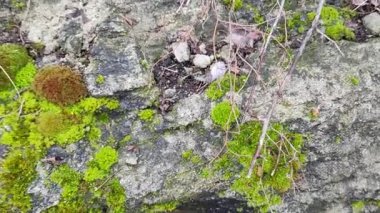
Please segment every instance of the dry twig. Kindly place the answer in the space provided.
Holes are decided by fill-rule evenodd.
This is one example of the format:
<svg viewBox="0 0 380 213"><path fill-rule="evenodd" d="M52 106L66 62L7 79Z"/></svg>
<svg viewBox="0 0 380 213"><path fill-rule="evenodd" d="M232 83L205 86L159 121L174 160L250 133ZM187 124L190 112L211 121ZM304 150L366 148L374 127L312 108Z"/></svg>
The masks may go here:
<svg viewBox="0 0 380 213"><path fill-rule="evenodd" d="M321 31L318 29L316 29L316 31L331 42L332 42L342 56L346 56L345 55L341 50L337 43Z"/></svg>

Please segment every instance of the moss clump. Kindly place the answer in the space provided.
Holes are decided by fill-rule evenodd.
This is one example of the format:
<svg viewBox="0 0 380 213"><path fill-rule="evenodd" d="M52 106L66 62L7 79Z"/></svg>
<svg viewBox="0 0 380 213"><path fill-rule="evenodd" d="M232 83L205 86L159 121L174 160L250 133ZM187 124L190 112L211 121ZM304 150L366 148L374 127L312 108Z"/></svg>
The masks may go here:
<svg viewBox="0 0 380 213"><path fill-rule="evenodd" d="M325 34L329 37L334 40L338 40L345 39L351 40L355 39L355 35L353 31L344 24L345 20L352 18L356 14L351 11L351 12L346 9L337 9L331 6L325 6L322 10L320 19L325 30ZM306 15L299 12L295 12L290 19L288 17L287 27L294 30L298 33L304 33L310 26L316 15L316 13L314 12L307 13Z"/></svg>
<svg viewBox="0 0 380 213"><path fill-rule="evenodd" d="M231 90L231 84L235 92L239 90L244 84L246 80L246 76L242 76L238 77L232 74L227 74L222 78L217 80L210 84L206 91L206 95L209 99L214 100L216 100L224 96L227 92Z"/></svg>
<svg viewBox="0 0 380 213"><path fill-rule="evenodd" d="M24 67L18 71L15 78L15 82L16 86L20 88L24 88L29 87L32 83L37 71L35 66L34 64L30 62Z"/></svg>
<svg viewBox="0 0 380 213"><path fill-rule="evenodd" d="M40 114L40 115L37 119L37 128L39 132L43 135L48 137L52 137L65 130L70 124L70 120L66 116L61 113L47 112L45 112Z"/></svg>
<svg viewBox="0 0 380 213"><path fill-rule="evenodd" d="M240 110L235 106L231 105L229 101L224 101L220 103L219 103L212 109L211 114L211 118L214 123L215 124L219 126L224 130L226 130L230 129L231 125L232 124L239 118L240 114Z"/></svg>
<svg viewBox="0 0 380 213"><path fill-rule="evenodd" d="M169 201L171 202L160 203L152 205L147 205L143 207L143 212L151 213L166 212L171 212L175 210L180 203L181 202L175 201Z"/></svg>
<svg viewBox="0 0 380 213"><path fill-rule="evenodd" d="M364 212L364 210L365 206L366 206L364 201L356 201L351 204L353 213L359 213Z"/></svg>
<svg viewBox="0 0 380 213"><path fill-rule="evenodd" d="M87 91L86 86L83 81L81 76L73 71L69 67L54 65L42 68L38 73L34 81L33 86L35 92L39 95L56 104L63 106L73 104L79 101L87 95Z"/></svg>
<svg viewBox="0 0 380 213"><path fill-rule="evenodd" d="M305 156L300 152L303 145L303 136L299 134L289 132L282 124L272 124L267 134L267 140L255 167L253 176L249 178L247 176L248 169L250 165L252 154L257 148L262 126L259 122L249 122L240 126L240 132L235 134L232 139L227 145L227 152L214 162L210 172L221 172L225 178L233 181L231 189L237 192L246 198L249 206L256 208L262 212L268 212L272 206L282 203L280 195L290 189L295 178L297 178L297 172L305 161ZM235 171L238 169L236 162L241 166L240 174Z"/></svg>
<svg viewBox="0 0 380 213"><path fill-rule="evenodd" d="M310 17L310 19L308 18L307 20L303 18L302 13L298 12L295 12L290 19L287 20L287 27L290 29L294 29L299 33L303 33L306 29L311 23L314 18L315 17Z"/></svg>
<svg viewBox="0 0 380 213"><path fill-rule="evenodd" d="M143 109L145 110L141 110L138 114L139 118L144 121L152 121L154 117L155 113L155 111L151 109Z"/></svg>
<svg viewBox="0 0 380 213"><path fill-rule="evenodd" d="M84 176L84 180L91 182L99 179L103 179L108 173L112 165L117 162L118 156L117 151L112 148L108 146L102 148L96 153L95 158L91 161L90 161L88 165L89 167Z"/></svg>
<svg viewBox="0 0 380 213"><path fill-rule="evenodd" d="M12 8L20 10L22 10L26 8L26 0L11 0L11 4Z"/></svg>
<svg viewBox="0 0 380 213"><path fill-rule="evenodd" d="M30 182L34 180L36 174L35 170L35 166L38 160L41 156L28 147L24 148L26 149L21 150L17 150L11 151L8 155L5 160L0 163L1 170L0 171L0 209L17 212L27 212L31 207L31 200L27 192Z"/></svg>
<svg viewBox="0 0 380 213"><path fill-rule="evenodd" d="M92 167L87 170L84 175L75 171L67 165L62 165L51 174L50 179L52 182L58 184L62 190L62 196L61 201L58 205L48 210L48 212L70 212L74 209L78 212L101 212L106 209L109 212L125 212L125 202L126 200L125 191L117 179L111 179L108 173L102 174L102 178L96 180L87 181L86 178L87 173ZM109 155L103 155L107 152L111 152L106 147L95 155L95 159L89 164L95 163L96 160L99 161L98 157L104 157L109 159ZM101 167L100 165L104 166L102 162L97 162L97 168ZM107 162L108 166L111 163Z"/></svg>
<svg viewBox="0 0 380 213"><path fill-rule="evenodd" d="M360 78L357 76L351 75L350 77L349 75L349 80L352 86L359 86L360 82Z"/></svg>
<svg viewBox="0 0 380 213"><path fill-rule="evenodd" d="M344 38L350 40L351 40L355 39L355 35L353 31L349 28L345 26L344 22L345 16L347 19L347 12L340 12L335 8L331 6L325 6L327 7L323 7L321 14L322 25L325 27L325 32L327 36L334 40L340 40ZM313 20L316 14L313 12L307 14L307 17L309 21Z"/></svg>
<svg viewBox="0 0 380 213"><path fill-rule="evenodd" d="M16 75L18 71L19 71L28 64L31 60L25 48L19 45L13 44L4 44L0 45L0 65L7 73L12 80L15 80ZM6 76L2 70L0 70L0 89L6 89L10 87L11 85L10 81L7 76Z"/></svg>
<svg viewBox="0 0 380 213"><path fill-rule="evenodd" d="M81 140L87 136L90 139L100 134L96 130L97 120L97 113L106 113L106 110L115 110L119 105L117 100L102 98L86 98L75 104L68 107L59 106L40 98L31 91L27 90L21 93L22 103L14 98L17 93L13 90L0 91L0 144L7 145L9 151L1 163L0 178L0 208L6 211L29 212L31 207L29 194L27 192L27 188L33 180L35 176L35 167L40 158L45 155L47 151L52 145L57 144L63 146ZM82 203L77 199L77 203L67 207L66 212L72 211L72 209L81 209ZM68 173L64 168L60 173ZM103 189L107 189L108 185L106 183ZM83 182L82 177L80 187L82 187ZM22 105L21 115L19 110ZM85 130L90 126L90 131Z"/></svg>
<svg viewBox="0 0 380 213"><path fill-rule="evenodd" d="M90 130L88 134L88 138L91 143L96 143L101 137L102 133L101 129L95 126L92 126L90 129Z"/></svg>
<svg viewBox="0 0 380 213"><path fill-rule="evenodd" d="M125 191L123 187L122 187L120 183L117 179L112 179L114 180L111 180L108 186L105 190L105 194L107 206L109 207L109 212L125 212L125 204L126 200Z"/></svg>
<svg viewBox="0 0 380 213"><path fill-rule="evenodd" d="M103 75L99 74L96 79L96 83L100 85L103 84L104 84L105 80L105 77Z"/></svg>
<svg viewBox="0 0 380 213"><path fill-rule="evenodd" d="M235 11L236 11L240 10L243 6L243 0L223 0L223 4L224 4L231 8Z"/></svg>
<svg viewBox="0 0 380 213"><path fill-rule="evenodd" d="M81 175L77 172L72 169L67 165L62 165L64 166L61 166L52 173L50 177L50 180L55 183L62 187L62 198L65 200L73 200L77 196L81 179Z"/></svg>
<svg viewBox="0 0 380 213"><path fill-rule="evenodd" d="M190 162L194 164L198 164L202 162L202 160L201 156L198 155L193 153L193 150L187 150L182 153L182 158L185 160Z"/></svg>

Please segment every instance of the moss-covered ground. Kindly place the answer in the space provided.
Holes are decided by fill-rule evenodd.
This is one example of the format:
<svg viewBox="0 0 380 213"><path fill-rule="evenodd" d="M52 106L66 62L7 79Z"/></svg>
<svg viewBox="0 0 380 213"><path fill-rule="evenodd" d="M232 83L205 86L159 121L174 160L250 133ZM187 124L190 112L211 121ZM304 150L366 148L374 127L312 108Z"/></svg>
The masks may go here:
<svg viewBox="0 0 380 213"><path fill-rule="evenodd" d="M31 58L22 46L11 44L2 44L0 48L0 64L15 84L17 91L10 85L10 81L7 76L1 74L0 101L0 144L5 145L8 151L5 157L0 163L0 209L15 212L30 212L32 205L31 199L26 189L36 177L36 166L45 155L51 146L56 145L63 147L83 139L90 142L94 149L98 150L95 154L94 159L88 163L88 168L83 174L76 171L65 164L57 167L50 175L51 182L60 186L62 190L60 205L49 210L49 212L69 212L75 208L80 212L87 212L91 209L99 210L106 208L113 212L123 212L125 203L125 192L117 180L110 173L112 165L117 161L117 151L109 146L102 147L98 142L101 135L100 121L95 118L102 117L107 117L107 112L118 109L119 105L116 99L87 97L81 96L71 103L57 104L49 101L50 98L45 98L43 94L37 93L32 89L32 84L39 85L41 79L34 78L38 72ZM54 93L63 97L67 94L65 88L54 87ZM65 76L55 72L55 79L65 79ZM80 76L75 73L75 78L80 85ZM82 85L76 88L83 90ZM106 206L99 206L102 202ZM58 67L62 70L67 68Z"/></svg>

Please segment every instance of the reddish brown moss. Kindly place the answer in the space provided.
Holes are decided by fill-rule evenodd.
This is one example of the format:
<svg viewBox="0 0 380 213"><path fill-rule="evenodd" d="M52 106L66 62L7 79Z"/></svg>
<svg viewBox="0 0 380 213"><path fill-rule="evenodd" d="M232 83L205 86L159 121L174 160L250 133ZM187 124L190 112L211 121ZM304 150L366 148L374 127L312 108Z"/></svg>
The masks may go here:
<svg viewBox="0 0 380 213"><path fill-rule="evenodd" d="M69 67L55 65L53 66L49 66L42 68L35 78L33 86L35 92L39 95L46 98L48 100L59 105L68 105L76 103L87 95L87 91L86 86L83 81L81 75L71 70Z"/></svg>

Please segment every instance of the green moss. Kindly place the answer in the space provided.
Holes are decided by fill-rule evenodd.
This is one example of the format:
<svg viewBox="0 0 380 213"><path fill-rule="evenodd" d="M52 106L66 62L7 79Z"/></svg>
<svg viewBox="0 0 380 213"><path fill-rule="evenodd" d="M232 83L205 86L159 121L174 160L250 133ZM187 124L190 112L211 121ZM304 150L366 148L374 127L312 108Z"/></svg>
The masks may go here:
<svg viewBox="0 0 380 213"><path fill-rule="evenodd" d="M96 83L99 84L104 84L105 80L105 77L104 76L99 74L98 76L97 74Z"/></svg>
<svg viewBox="0 0 380 213"><path fill-rule="evenodd" d="M349 80L352 86L359 86L360 82L360 78L357 76L351 75L350 77L349 75Z"/></svg>
<svg viewBox="0 0 380 213"><path fill-rule="evenodd" d="M121 141L120 140L120 144L125 144L131 141L132 140L132 136L130 135L125 135Z"/></svg>
<svg viewBox="0 0 380 213"><path fill-rule="evenodd" d="M299 33L303 33L309 25L313 19L312 17L310 22L309 17L308 15L308 19L304 19L303 14L299 12L295 12L292 17L287 20L287 27L292 30L293 29L297 31Z"/></svg>
<svg viewBox="0 0 380 213"><path fill-rule="evenodd" d="M12 80L15 80L15 78L18 72L30 62L32 61L27 52L25 48L19 45L13 44L1 44L0 47L0 65L7 73ZM10 80L8 78L1 69L0 72L0 90L10 88L11 86Z"/></svg>
<svg viewBox="0 0 380 213"><path fill-rule="evenodd" d="M143 212L151 213L166 212L171 212L175 210L180 203L181 202L175 201L171 201L169 202L162 203L151 205L147 205L143 207Z"/></svg>
<svg viewBox="0 0 380 213"><path fill-rule="evenodd" d="M345 20L351 19L355 14L355 12L344 9L338 9L334 7L330 6L325 6L322 10L320 19L325 30L325 34L329 37L334 40L338 40L345 39L351 40L355 39L355 35L353 31L344 24ZM299 33L304 33L310 26L316 15L316 12L310 12L305 15L300 12L295 12L290 19L288 17L287 26L289 30L295 30Z"/></svg>
<svg viewBox="0 0 380 213"><path fill-rule="evenodd" d="M325 33L327 36L334 40L340 40L343 38L345 38L349 40L353 40L355 39L355 35L353 31L345 26L342 22L339 22L335 24L330 26L326 26Z"/></svg>
<svg viewBox="0 0 380 213"><path fill-rule="evenodd" d="M125 212L125 204L126 200L125 191L117 179L111 179L109 173L109 169L115 161L115 156L117 159L117 155L116 151L109 147L104 147L97 152L93 160L89 162L88 168L83 175L75 171L66 165L62 165L51 174L50 179L53 182L59 185L62 189L62 195L61 202L56 206L48 210L48 212L70 212L74 209L79 212L102 212L105 206L99 204L106 204L107 209L111 212Z"/></svg>
<svg viewBox="0 0 380 213"><path fill-rule="evenodd" d="M50 137L56 136L58 133L62 132L67 128L69 127L70 123L66 116L61 113L47 112L42 112L37 119L37 128L40 133L45 136Z"/></svg>
<svg viewBox="0 0 380 213"><path fill-rule="evenodd" d="M19 150L12 150L0 165L1 168L0 173L0 209L7 210L12 210L15 212L27 212L31 207L31 200L27 191L29 185L34 179L36 174L35 167L37 162L40 157L40 153L36 152L30 147L25 147L25 149Z"/></svg>
<svg viewBox="0 0 380 213"><path fill-rule="evenodd" d="M228 7L233 8L234 11L236 11L240 10L243 6L243 0L223 0L223 4L227 5Z"/></svg>
<svg viewBox="0 0 380 213"><path fill-rule="evenodd" d="M71 200L76 199L79 188L80 183L82 178L80 174L72 169L67 165L62 165L51 174L50 179L53 182L59 185L62 189L62 196L64 200Z"/></svg>
<svg viewBox="0 0 380 213"><path fill-rule="evenodd" d="M29 87L33 81L35 75L37 71L35 66L33 63L29 63L18 72L17 73L15 79L15 84L20 88L22 88Z"/></svg>
<svg viewBox="0 0 380 213"><path fill-rule="evenodd" d="M125 191L117 179L114 179L110 181L109 187L105 190L105 194L107 205L110 209L108 210L111 212L125 212L125 206L126 200Z"/></svg>
<svg viewBox="0 0 380 213"><path fill-rule="evenodd" d="M305 161L305 157L301 152L304 142L303 135L289 132L283 125L276 123L271 126L267 133L267 140L255 167L252 177L248 179L247 174L251 161L252 153L256 151L261 131L262 125L257 122L249 122L240 126L240 132L233 135L232 139L227 145L227 152L214 162L211 169L211 173L220 172L226 179L234 181L230 188L245 197L249 206L253 207L261 212L268 212L272 206L281 204L281 194L289 190L297 176L297 172ZM241 169L238 173L239 167L235 164L239 164Z"/></svg>
<svg viewBox="0 0 380 213"><path fill-rule="evenodd" d="M201 156L198 155L193 153L193 150L187 150L182 153L182 158L185 160L190 162L194 164L199 164L203 161L202 160Z"/></svg>
<svg viewBox="0 0 380 213"><path fill-rule="evenodd" d="M238 119L240 115L240 111L236 106L232 106L229 101L224 101L220 103L219 103L212 109L211 114L211 118L214 123L215 124L219 126L223 129L226 130L230 129L231 125Z"/></svg>
<svg viewBox="0 0 380 213"><path fill-rule="evenodd" d="M44 50L45 46L42 42L33 42L31 45L31 47L35 50L37 54L42 54Z"/></svg>
<svg viewBox="0 0 380 213"><path fill-rule="evenodd" d="M94 143L98 141L101 137L102 133L101 129L95 126L94 126L92 127L91 127L89 132L88 134L88 138L90 141L90 142Z"/></svg>
<svg viewBox="0 0 380 213"><path fill-rule="evenodd" d="M214 100L216 100L224 96L227 92L231 90L231 85L233 85L233 91L238 91L244 84L246 80L246 76L242 76L238 77L232 74L227 74L222 78L217 80L210 84L208 88L206 90L206 95L209 99Z"/></svg>
<svg viewBox="0 0 380 213"><path fill-rule="evenodd" d="M145 70L149 70L150 69L150 65L147 60L144 59L140 61L140 63L143 69Z"/></svg>
<svg viewBox="0 0 380 213"><path fill-rule="evenodd" d="M331 6L324 6L322 10L321 15L321 19L323 23L322 25L325 27L325 34L329 37L334 40L340 40L344 38L350 40L351 40L355 39L355 35L353 31L349 28L345 26L344 21L344 17L342 17L341 13L335 8ZM309 15L308 18L309 16L311 17L313 15ZM347 14L346 12L342 14Z"/></svg>
<svg viewBox="0 0 380 213"><path fill-rule="evenodd" d="M11 0L11 7L18 10L22 10L26 8L26 0Z"/></svg>
<svg viewBox="0 0 380 213"><path fill-rule="evenodd" d="M366 206L364 201L356 201L354 202L353 202L351 206L352 206L352 211L355 213L365 212L364 211L365 206Z"/></svg>
<svg viewBox="0 0 380 213"><path fill-rule="evenodd" d="M93 160L90 161L88 170L85 172L84 176L84 180L91 182L99 179L103 179L108 173L112 165L117 162L118 156L117 151L112 148L108 146L101 148L96 154Z"/></svg>
<svg viewBox="0 0 380 213"><path fill-rule="evenodd" d="M154 115L155 115L155 111L151 109L143 109L145 110L141 110L138 114L139 118L144 121L153 121Z"/></svg>
<svg viewBox="0 0 380 213"><path fill-rule="evenodd" d="M68 107L64 107L56 105L38 97L31 91L27 90L21 94L23 101L21 115L19 117L19 109L21 104L15 97L17 93L13 90L0 91L0 114L5 116L0 118L0 144L4 144L8 146L9 152L1 163L0 178L0 209L9 210L20 212L29 212L31 206L27 188L33 180L35 176L35 167L40 158L45 155L48 149L55 144L64 146L71 143L79 141L87 136L91 140L96 140L99 136L100 132L96 123L97 113L105 113L109 110L115 109L120 106L117 100L102 98L98 99L94 98L86 98L75 104ZM74 201L63 200L56 209L66 212L73 209L86 210L91 207L84 205L85 194L81 192L82 188L87 193L94 188L83 180L82 174L80 174L80 182L78 190L78 181L69 184L68 178L58 179L63 173L72 174L64 167L52 176L54 181L65 186L62 193L64 197L74 196L76 190L79 192ZM104 178L108 178L109 168L106 166L107 162L96 160L95 166L105 172ZM99 158L109 160L112 156L103 156L99 157L95 156L95 159ZM110 190L108 184L104 184L104 190ZM95 203L102 203L98 199ZM4 130L3 126L10 127ZM105 197L101 198L105 201Z"/></svg>

